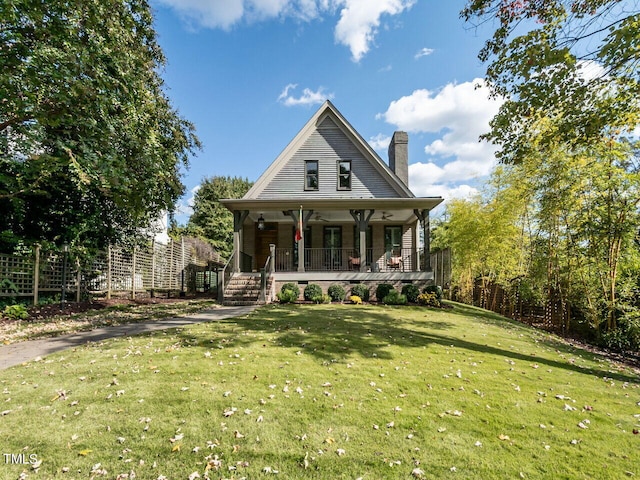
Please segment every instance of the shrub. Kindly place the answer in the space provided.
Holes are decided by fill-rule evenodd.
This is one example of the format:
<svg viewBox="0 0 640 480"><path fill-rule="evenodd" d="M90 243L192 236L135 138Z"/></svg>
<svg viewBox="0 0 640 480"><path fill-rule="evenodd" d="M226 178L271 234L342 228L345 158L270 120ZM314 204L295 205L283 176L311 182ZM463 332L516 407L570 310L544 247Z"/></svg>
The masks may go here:
<svg viewBox="0 0 640 480"><path fill-rule="evenodd" d="M281 288L281 292L288 291L294 292L295 294L296 299L300 296L300 291L298 285L294 283L284 283Z"/></svg>
<svg viewBox="0 0 640 480"><path fill-rule="evenodd" d="M334 284L329 287L327 292L330 297L331 297L332 301L338 302L342 302L345 298L346 296L346 292L344 288L340 285L338 284Z"/></svg>
<svg viewBox="0 0 640 480"><path fill-rule="evenodd" d="M366 302L369 300L370 296L370 290L368 286L363 284L356 284L351 288L351 292L352 296L357 296L362 300L360 301Z"/></svg>
<svg viewBox="0 0 640 480"><path fill-rule="evenodd" d="M384 297L386 297L393 289L394 291L394 286L390 284L382 283L377 286L376 291L376 298L378 302L383 301Z"/></svg>
<svg viewBox="0 0 640 480"><path fill-rule="evenodd" d="M319 285L315 284L310 284L305 287L303 294L305 300L309 301L313 301L314 297L321 297L323 293L322 289Z"/></svg>
<svg viewBox="0 0 640 480"><path fill-rule="evenodd" d="M441 304L437 297L437 293L421 293L417 298L417 303L424 306L439 307L441 306Z"/></svg>
<svg viewBox="0 0 640 480"><path fill-rule="evenodd" d="M388 294L383 297L382 302L387 305L407 305L407 299L406 295L402 294L393 288Z"/></svg>
<svg viewBox="0 0 640 480"><path fill-rule="evenodd" d="M12 305L7 305L4 309L2 315L10 319L17 320L22 320L28 318L28 313L27 309L24 305L20 304L16 304Z"/></svg>
<svg viewBox="0 0 640 480"><path fill-rule="evenodd" d="M402 287L401 293L405 295L407 297L407 301L415 304L420 293L420 291L418 287L412 284L407 284Z"/></svg>
<svg viewBox="0 0 640 480"><path fill-rule="evenodd" d="M435 285L428 285L430 286L426 286L423 290L423 293L431 293L435 294L438 301L439 302L441 302L443 297L443 291L441 286Z"/></svg>
<svg viewBox="0 0 640 480"><path fill-rule="evenodd" d="M640 319L635 311L621 318L616 329L603 333L598 343L610 350L621 353L634 352L640 350Z"/></svg>
<svg viewBox="0 0 640 480"><path fill-rule="evenodd" d="M311 298L311 301L317 304L327 304L331 303L331 297L327 294L320 294L322 295L317 295Z"/></svg>
<svg viewBox="0 0 640 480"><path fill-rule="evenodd" d="M361 305L362 303L362 298L356 295L351 295L349 298L350 301L354 304Z"/></svg>
<svg viewBox="0 0 640 480"><path fill-rule="evenodd" d="M298 295L292 290L282 290L281 292L277 293L277 297L281 304L282 303L292 303L298 300Z"/></svg>

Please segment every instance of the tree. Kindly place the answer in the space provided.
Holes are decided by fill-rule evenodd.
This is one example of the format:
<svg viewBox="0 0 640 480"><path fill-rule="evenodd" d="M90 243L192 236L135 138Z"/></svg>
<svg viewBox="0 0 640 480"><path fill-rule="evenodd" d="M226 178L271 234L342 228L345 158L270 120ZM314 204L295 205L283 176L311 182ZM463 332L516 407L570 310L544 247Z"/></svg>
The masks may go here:
<svg viewBox="0 0 640 480"><path fill-rule="evenodd" d="M189 220L187 228L192 229L197 229L205 239L209 240L220 254L228 258L233 250L233 214L218 201L222 199L241 198L251 188L252 184L248 179L226 176L215 176L210 178L205 178L195 195L192 215Z"/></svg>
<svg viewBox="0 0 640 480"><path fill-rule="evenodd" d="M555 136L548 137L549 143L560 141L572 147L584 145L633 130L640 123L640 104L637 100L640 94L640 1L602 0L469 0L460 15L475 26L495 21L497 25L493 34L479 54L479 58L488 64L486 77L493 95L505 97L506 101L491 124L492 130L486 137L502 147L498 155L504 162L517 162L528 154L527 141L541 119L551 119L556 125Z"/></svg>
<svg viewBox="0 0 640 480"><path fill-rule="evenodd" d="M199 144L192 125L176 113L164 91L160 71L165 60L156 39L150 8L146 0L8 0L0 3L0 186L0 209L6 213L0 220L0 240L9 243L16 240L84 243L98 247L144 228L163 211L171 210L183 191L179 169L187 163L188 157Z"/></svg>
<svg viewBox="0 0 640 480"><path fill-rule="evenodd" d="M452 250L452 281L457 288L460 297L466 301L471 301L475 281L479 279L483 288L487 287L490 282L508 286L511 280L525 273L525 252L522 239L523 232L518 222L521 212L521 203L513 201L512 189L503 189L499 180L495 184L491 195L484 199L479 197L471 200L453 199L447 206L448 221L440 229L444 231L438 234L446 237Z"/></svg>

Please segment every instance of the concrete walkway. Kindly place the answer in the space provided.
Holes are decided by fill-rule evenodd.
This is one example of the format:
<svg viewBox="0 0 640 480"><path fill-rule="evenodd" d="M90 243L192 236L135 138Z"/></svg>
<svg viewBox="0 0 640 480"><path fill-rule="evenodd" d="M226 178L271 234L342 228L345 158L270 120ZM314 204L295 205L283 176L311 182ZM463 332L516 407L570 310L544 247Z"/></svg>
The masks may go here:
<svg viewBox="0 0 640 480"><path fill-rule="evenodd" d="M133 323L100 328L85 332L74 333L51 338L25 341L7 345L0 346L0 370L13 366L66 349L83 345L89 342L96 342L115 337L135 335L148 332L179 327L199 323L215 321L245 315L253 311L258 306L240 306L228 307L224 306L215 309L207 310L189 316L163 319L146 322Z"/></svg>

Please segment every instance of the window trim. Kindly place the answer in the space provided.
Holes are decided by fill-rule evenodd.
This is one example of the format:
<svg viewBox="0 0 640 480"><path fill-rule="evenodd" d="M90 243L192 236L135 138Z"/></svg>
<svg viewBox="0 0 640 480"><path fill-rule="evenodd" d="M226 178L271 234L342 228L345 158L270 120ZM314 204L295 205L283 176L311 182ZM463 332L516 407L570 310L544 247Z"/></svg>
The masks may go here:
<svg viewBox="0 0 640 480"><path fill-rule="evenodd" d="M319 160L305 160L304 188L305 191L319 191ZM316 179L316 186L314 187L309 185L309 179L311 175L315 175ZM315 174L309 173L308 168L310 164L315 164Z"/></svg>
<svg viewBox="0 0 640 480"><path fill-rule="evenodd" d="M352 160L338 160L336 164L337 172L337 182L336 189L339 191L352 191ZM344 174L341 174L340 169L341 164L349 164L349 172L347 178L348 178L349 186L347 187L341 187L341 179Z"/></svg>

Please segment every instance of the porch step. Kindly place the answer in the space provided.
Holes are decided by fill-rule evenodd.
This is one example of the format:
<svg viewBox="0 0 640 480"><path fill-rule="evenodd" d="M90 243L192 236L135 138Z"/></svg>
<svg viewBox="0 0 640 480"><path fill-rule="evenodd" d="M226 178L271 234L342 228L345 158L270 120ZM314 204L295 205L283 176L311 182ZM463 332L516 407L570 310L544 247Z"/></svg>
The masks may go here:
<svg viewBox="0 0 640 480"><path fill-rule="evenodd" d="M224 294L223 304L230 306L241 306L261 304L264 303L259 300L260 294L260 276L252 275L247 275L237 274L231 278L225 289ZM267 285L268 290L271 285Z"/></svg>

